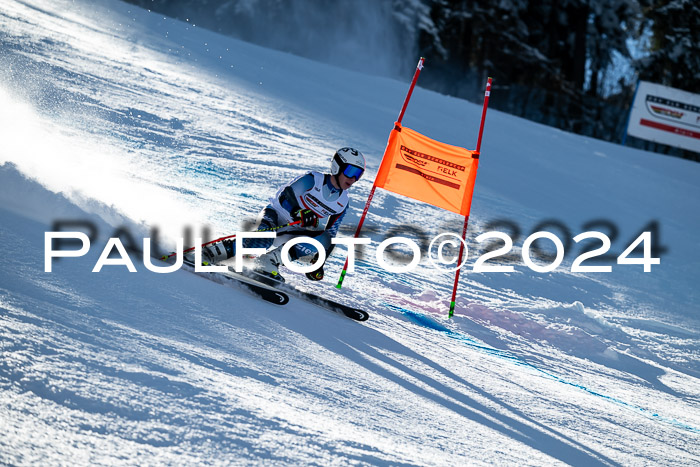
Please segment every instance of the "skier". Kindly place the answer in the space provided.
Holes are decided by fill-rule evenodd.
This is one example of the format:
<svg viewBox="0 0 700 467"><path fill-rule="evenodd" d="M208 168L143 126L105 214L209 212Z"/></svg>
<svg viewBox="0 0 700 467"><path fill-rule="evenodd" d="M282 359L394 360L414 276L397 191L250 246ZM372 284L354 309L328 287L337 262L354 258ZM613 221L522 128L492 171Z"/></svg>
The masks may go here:
<svg viewBox="0 0 700 467"><path fill-rule="evenodd" d="M334 246L331 241L336 235L346 213L349 200L347 190L363 175L366 166L363 154L354 148L345 147L336 151L331 161L331 169L329 174L311 171L301 176L280 188L276 194L258 216L257 231L270 231L275 230L278 234L276 238L246 239L242 244L247 248L265 248L270 250L258 258L256 270L267 276L284 281L279 271L281 260L281 246L293 237L304 236L311 237L320 242L326 253L326 258L330 256ZM211 264L222 261L235 255L235 241L225 240L202 249L203 255ZM289 250L290 259L314 263L320 255L315 246L307 243L298 243ZM318 281L324 278L323 263L313 272L305 273L308 279ZM297 221L297 225L276 228Z"/></svg>

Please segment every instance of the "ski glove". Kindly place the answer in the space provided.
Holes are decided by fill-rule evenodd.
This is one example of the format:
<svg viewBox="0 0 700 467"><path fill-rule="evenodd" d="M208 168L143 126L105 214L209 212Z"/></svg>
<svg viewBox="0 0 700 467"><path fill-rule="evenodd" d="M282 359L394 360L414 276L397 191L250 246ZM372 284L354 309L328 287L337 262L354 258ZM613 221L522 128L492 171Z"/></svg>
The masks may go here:
<svg viewBox="0 0 700 467"><path fill-rule="evenodd" d="M314 281L318 281L322 280L324 276L323 265L322 263L317 270L310 272L309 272L305 274L308 279ZM315 263L317 262L319 258L319 254L317 252L314 257L311 262L311 263Z"/></svg>
<svg viewBox="0 0 700 467"><path fill-rule="evenodd" d="M307 273L305 274L308 279L314 281L319 281L323 279L324 275L323 267L321 266L320 268L312 272Z"/></svg>
<svg viewBox="0 0 700 467"><path fill-rule="evenodd" d="M318 217L312 210L308 209L298 209L294 214L294 218L301 221L301 227L316 227L319 221Z"/></svg>

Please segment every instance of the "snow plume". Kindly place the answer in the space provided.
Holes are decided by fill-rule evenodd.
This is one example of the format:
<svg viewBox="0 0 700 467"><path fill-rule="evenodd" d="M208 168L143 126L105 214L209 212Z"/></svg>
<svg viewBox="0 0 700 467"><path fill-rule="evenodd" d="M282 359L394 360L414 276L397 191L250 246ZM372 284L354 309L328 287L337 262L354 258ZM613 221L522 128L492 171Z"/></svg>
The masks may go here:
<svg viewBox="0 0 700 467"><path fill-rule="evenodd" d="M154 223L169 232L181 232L184 227L170 216L159 214L163 212L186 212L185 208L162 189L155 186L144 186L125 168L136 165L128 160L131 155L116 144L95 141L83 131L69 127L39 114L31 105L12 95L0 85L0 138L3 142L0 148L0 166L12 167L36 180L52 192L59 193L85 211L97 215L112 226L131 224ZM56 215L47 209L33 218L46 222ZM143 203L144 196L154 201L153 205Z"/></svg>

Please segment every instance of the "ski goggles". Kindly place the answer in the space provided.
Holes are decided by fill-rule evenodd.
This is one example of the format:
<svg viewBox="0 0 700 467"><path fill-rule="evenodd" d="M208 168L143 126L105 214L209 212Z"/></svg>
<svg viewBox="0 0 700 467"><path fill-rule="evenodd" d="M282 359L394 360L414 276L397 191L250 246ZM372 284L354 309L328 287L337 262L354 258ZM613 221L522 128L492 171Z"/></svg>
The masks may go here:
<svg viewBox="0 0 700 467"><path fill-rule="evenodd" d="M354 178L358 181L364 173L364 169L353 165L346 165L342 173L348 178Z"/></svg>

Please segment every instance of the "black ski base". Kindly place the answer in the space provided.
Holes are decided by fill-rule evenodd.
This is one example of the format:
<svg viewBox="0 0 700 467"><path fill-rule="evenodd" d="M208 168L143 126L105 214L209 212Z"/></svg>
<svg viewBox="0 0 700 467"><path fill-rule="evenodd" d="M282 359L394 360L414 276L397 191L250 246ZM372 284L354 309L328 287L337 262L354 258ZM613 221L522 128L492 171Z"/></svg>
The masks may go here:
<svg viewBox="0 0 700 467"><path fill-rule="evenodd" d="M323 297L310 293L299 290L281 281L257 272L253 270L245 269L240 273L236 272L231 266L229 270L234 274L243 276L270 286L298 298L328 310L336 312L356 321L365 321L369 318L369 314L365 311L360 309L351 307Z"/></svg>
<svg viewBox="0 0 700 467"><path fill-rule="evenodd" d="M194 262L189 257L183 257L183 268L210 280L225 285L244 290L268 302L279 305L286 305L290 299L290 295L323 308L343 315L357 321L365 321L369 318L369 314L363 310L351 307L317 295L299 290L281 281L264 275L252 270L246 269L242 273L236 272L234 268L229 266L227 273L217 272L199 272L194 270ZM164 260L171 264L175 261L174 257L170 257Z"/></svg>
<svg viewBox="0 0 700 467"><path fill-rule="evenodd" d="M235 288L243 289L260 298L268 302L279 305L284 305L289 302L289 298L288 294L273 287L267 286L240 275L235 275L227 273L211 272L198 272L194 270L194 263L185 258L183 260L183 268L189 271L221 284L231 286Z"/></svg>

